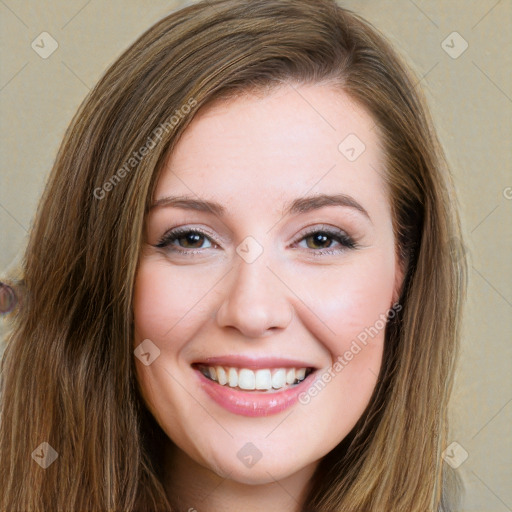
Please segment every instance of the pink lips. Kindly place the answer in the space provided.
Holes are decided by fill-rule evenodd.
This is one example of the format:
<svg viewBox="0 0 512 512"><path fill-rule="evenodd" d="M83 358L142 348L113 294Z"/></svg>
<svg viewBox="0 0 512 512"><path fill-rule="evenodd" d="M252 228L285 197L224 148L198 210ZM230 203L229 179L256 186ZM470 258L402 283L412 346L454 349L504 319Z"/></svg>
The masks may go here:
<svg viewBox="0 0 512 512"><path fill-rule="evenodd" d="M307 376L302 382L282 391L272 392L244 391L232 388L226 385L222 385L205 377L196 367L195 370L201 387L211 399L227 410L235 414L252 417L260 417L269 416L281 412L295 404L298 400L299 394L307 389L315 377L315 371ZM252 369L269 368L291 368L312 367L306 362L288 359L264 358L249 358L242 356L229 356L227 357L215 357L203 359L200 363L211 366L227 366Z"/></svg>

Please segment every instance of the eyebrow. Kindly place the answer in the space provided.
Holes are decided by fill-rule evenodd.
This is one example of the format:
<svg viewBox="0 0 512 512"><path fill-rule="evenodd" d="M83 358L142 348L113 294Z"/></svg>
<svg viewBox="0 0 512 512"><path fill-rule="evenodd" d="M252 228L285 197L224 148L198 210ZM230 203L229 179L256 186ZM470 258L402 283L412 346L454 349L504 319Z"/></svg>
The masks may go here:
<svg viewBox="0 0 512 512"><path fill-rule="evenodd" d="M337 194L333 195L325 194L319 194L313 196L298 198L285 205L283 215L298 214L305 213L319 209L326 206L338 206L351 208L357 210L365 216L371 221L371 218L365 208L351 196L344 194ZM212 213L220 217L224 216L226 212L226 208L218 202L207 200L194 198L189 196L167 196L159 199L150 207L150 210L160 207L171 207L208 212Z"/></svg>

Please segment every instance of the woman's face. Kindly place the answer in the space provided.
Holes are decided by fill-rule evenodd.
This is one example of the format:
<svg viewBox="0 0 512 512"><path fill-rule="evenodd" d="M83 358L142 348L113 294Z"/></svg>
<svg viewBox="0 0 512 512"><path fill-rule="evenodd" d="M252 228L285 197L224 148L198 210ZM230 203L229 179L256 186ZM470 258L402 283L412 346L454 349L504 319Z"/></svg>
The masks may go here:
<svg viewBox="0 0 512 512"><path fill-rule="evenodd" d="M136 279L134 306L136 337L134 341L138 379L146 405L181 453L220 475L244 483L263 483L280 479L312 467L347 435L366 408L376 383L382 359L386 315L397 298L402 279L396 255L389 198L384 181L384 157L372 119L344 93L327 86L285 86L265 96L247 96L215 104L199 112L173 151L157 184L153 207L147 217L145 244Z"/></svg>

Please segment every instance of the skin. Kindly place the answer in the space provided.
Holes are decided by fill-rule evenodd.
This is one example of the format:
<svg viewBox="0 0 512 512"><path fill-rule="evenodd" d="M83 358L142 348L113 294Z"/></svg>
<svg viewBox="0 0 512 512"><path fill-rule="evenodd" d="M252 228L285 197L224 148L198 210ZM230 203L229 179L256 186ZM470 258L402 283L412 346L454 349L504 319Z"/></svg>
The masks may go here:
<svg viewBox="0 0 512 512"><path fill-rule="evenodd" d="M229 412L210 399L199 387L191 363L205 357L232 354L297 358L311 363L323 375L363 331L377 323L396 301L403 277L396 254L389 197L384 180L384 156L372 118L343 92L329 85L285 85L265 95L249 95L205 106L193 120L168 159L157 184L154 201L170 195L185 195L219 202L226 209L223 215L163 205L153 208L147 216L146 239L136 279L134 303L135 333L134 348L147 338L159 348L161 355L146 367L136 358L138 380L147 406L171 441L166 449L167 471L165 478L167 492L178 510L298 510L318 461L348 434L370 401L382 360L385 329L380 329L342 369L306 404L298 403L280 413L265 417L246 417ZM349 206L328 205L308 212L283 215L285 205L296 198L324 194L349 194L369 215ZM206 230L213 240L202 238L192 246L181 238L166 248L155 248L166 231L179 226ZM308 227L321 231L325 226L343 231L355 241L357 248L346 248L331 237L322 242L305 232ZM355 134L367 147L355 161L349 161L337 146L350 134ZM263 247L263 254L248 264L235 250L250 235ZM263 454L257 464L246 468L236 454L249 441Z"/></svg>

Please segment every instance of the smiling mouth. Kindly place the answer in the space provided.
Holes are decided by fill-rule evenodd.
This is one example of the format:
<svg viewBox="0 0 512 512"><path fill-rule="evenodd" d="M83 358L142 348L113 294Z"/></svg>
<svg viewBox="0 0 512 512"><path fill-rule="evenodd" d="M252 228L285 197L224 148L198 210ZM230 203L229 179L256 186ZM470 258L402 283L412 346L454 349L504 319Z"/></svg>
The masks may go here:
<svg viewBox="0 0 512 512"><path fill-rule="evenodd" d="M315 370L313 367L299 367L263 368L254 370L241 367L213 366L197 363L192 366L208 379L220 385L237 390L244 391L265 392L270 393L282 391L293 387L299 384Z"/></svg>

